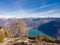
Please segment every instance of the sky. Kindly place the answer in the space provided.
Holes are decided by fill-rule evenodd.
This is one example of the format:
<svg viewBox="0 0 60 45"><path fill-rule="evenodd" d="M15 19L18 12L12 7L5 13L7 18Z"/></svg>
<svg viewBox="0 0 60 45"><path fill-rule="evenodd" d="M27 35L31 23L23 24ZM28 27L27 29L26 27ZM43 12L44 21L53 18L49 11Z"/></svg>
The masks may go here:
<svg viewBox="0 0 60 45"><path fill-rule="evenodd" d="M41 17L59 17L60 19L60 0L0 0L0 18L4 17L5 18L11 18L15 17L19 18L23 18L36 17L34 18Z"/></svg>

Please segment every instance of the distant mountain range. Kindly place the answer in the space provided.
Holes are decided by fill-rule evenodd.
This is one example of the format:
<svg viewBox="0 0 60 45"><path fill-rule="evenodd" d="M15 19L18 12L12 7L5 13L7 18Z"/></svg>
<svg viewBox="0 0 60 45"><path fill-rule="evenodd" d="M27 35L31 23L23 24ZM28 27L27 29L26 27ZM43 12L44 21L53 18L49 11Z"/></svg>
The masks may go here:
<svg viewBox="0 0 60 45"><path fill-rule="evenodd" d="M20 21L21 20L25 22L26 22L27 26L27 28L30 28L37 29L43 32L44 33L45 33L50 36L53 37L58 38L56 39L60 39L60 18L11 18L7 19L3 18L5 19L1 18L0 19L0 26L3 26L8 28L10 23L12 22L16 22L18 19Z"/></svg>
<svg viewBox="0 0 60 45"><path fill-rule="evenodd" d="M15 21L20 20L25 21L28 27L34 27L36 24L36 27L42 24L47 23L51 21L55 21L53 20L57 21L55 20L60 20L60 18L12 18L4 19L6 18L2 19L4 18L0 18L0 26L8 26L8 24L12 22L17 22Z"/></svg>

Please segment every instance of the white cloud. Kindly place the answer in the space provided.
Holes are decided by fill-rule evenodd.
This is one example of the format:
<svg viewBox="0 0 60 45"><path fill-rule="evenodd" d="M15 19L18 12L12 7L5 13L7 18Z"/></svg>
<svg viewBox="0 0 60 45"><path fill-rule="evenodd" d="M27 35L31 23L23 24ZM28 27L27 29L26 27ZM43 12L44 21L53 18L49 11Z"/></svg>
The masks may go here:
<svg viewBox="0 0 60 45"><path fill-rule="evenodd" d="M40 8L44 8L56 5L58 3L54 3L54 4L45 5L40 7Z"/></svg>
<svg viewBox="0 0 60 45"><path fill-rule="evenodd" d="M57 5L59 3L52 3L54 4L44 5L43 5L39 7L28 10L31 11L31 12L38 9L42 9L43 11L43 8L50 7Z"/></svg>
<svg viewBox="0 0 60 45"><path fill-rule="evenodd" d="M60 17L60 13L53 13L57 11L55 10L51 10L43 12L30 13L27 12L29 11L23 10L19 10L21 11L13 12L2 12L5 14L0 14L0 18L3 18L1 17L6 18L14 18L12 17L20 18L24 18L35 17L35 18L40 17ZM53 14L50 14L51 13Z"/></svg>
<svg viewBox="0 0 60 45"><path fill-rule="evenodd" d="M56 17L60 18L60 13L55 13L51 14L47 15L47 16L52 17Z"/></svg>

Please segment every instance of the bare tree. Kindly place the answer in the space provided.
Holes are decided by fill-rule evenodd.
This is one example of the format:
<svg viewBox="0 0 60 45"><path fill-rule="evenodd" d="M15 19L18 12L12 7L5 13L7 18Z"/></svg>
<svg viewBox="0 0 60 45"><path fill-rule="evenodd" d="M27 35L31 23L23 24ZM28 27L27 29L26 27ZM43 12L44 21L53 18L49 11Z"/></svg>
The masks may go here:
<svg viewBox="0 0 60 45"><path fill-rule="evenodd" d="M27 26L25 22L20 20L18 20L15 22L10 23L10 30L12 37L17 37L21 36L25 34L27 29Z"/></svg>

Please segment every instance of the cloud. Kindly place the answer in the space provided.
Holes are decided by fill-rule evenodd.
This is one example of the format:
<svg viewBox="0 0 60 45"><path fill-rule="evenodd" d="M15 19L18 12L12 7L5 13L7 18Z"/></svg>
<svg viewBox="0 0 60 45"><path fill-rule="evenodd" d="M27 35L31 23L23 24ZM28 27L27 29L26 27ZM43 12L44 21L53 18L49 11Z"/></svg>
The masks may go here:
<svg viewBox="0 0 60 45"><path fill-rule="evenodd" d="M53 6L57 4L58 3L52 3L54 4L44 5L37 8L31 9L33 10L37 9L41 9L44 8Z"/></svg>
<svg viewBox="0 0 60 45"><path fill-rule="evenodd" d="M0 14L0 19L2 16L2 18L6 17L4 18L27 18L32 17L36 18L41 17L39 18L43 17L60 17L59 14L60 16L60 13L56 13L55 14L56 10L51 10L43 12L41 12L29 13L28 10L19 10L21 11L9 12L2 12L5 14Z"/></svg>
<svg viewBox="0 0 60 45"><path fill-rule="evenodd" d="M43 10L43 8L51 7L57 5L57 3L53 3L53 4L46 5L35 8L28 10L31 12L32 12L38 9L41 10L39 9Z"/></svg>
<svg viewBox="0 0 60 45"><path fill-rule="evenodd" d="M55 13L57 10L50 10L43 13L50 14Z"/></svg>
<svg viewBox="0 0 60 45"><path fill-rule="evenodd" d="M47 15L47 16L52 17L56 17L60 18L60 13L56 12L58 13L55 13Z"/></svg>
<svg viewBox="0 0 60 45"><path fill-rule="evenodd" d="M56 3L52 4L46 5L40 7L40 8L44 8L56 5Z"/></svg>
<svg viewBox="0 0 60 45"><path fill-rule="evenodd" d="M57 11L55 10L48 10L50 11L40 12L32 13L31 15L34 17L49 17L51 13L53 13ZM54 17L53 14L52 16Z"/></svg>

